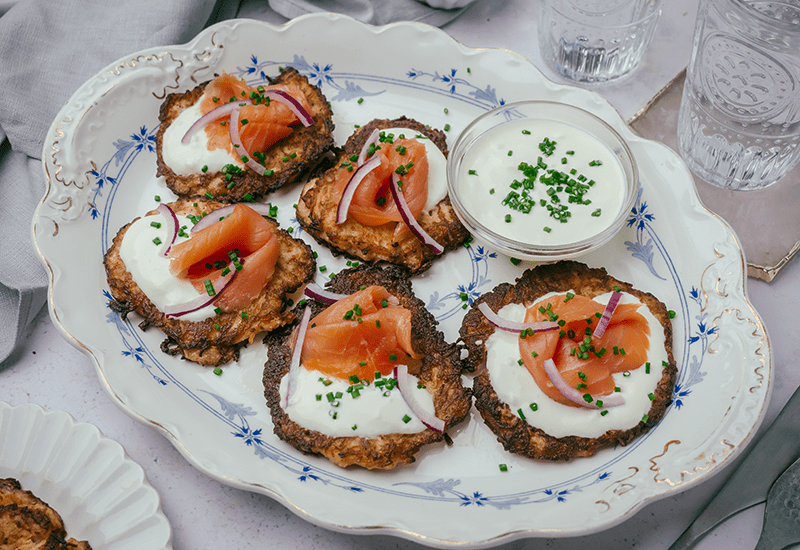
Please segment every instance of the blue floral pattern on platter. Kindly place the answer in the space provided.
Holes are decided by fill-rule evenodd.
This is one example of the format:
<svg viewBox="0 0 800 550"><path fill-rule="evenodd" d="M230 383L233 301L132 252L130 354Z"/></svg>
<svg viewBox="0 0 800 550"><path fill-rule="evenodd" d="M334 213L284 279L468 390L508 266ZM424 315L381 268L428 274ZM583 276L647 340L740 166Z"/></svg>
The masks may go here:
<svg viewBox="0 0 800 550"><path fill-rule="evenodd" d="M618 453L606 464L567 481L511 494L493 494L490 487L464 487L461 478L439 479L429 481L396 483L388 488L353 480L345 472L339 473L316 467L306 460L269 443L261 427L251 427L250 419L259 414L250 407L230 401L221 395L185 387L159 360L160 351L152 352L143 341L142 332L110 310L105 320L117 329L124 345L119 356L146 370L159 387L175 385L217 421L226 426L233 438L252 449L258 458L271 460L293 474L301 483L320 483L354 493L369 491L449 503L455 506L507 510L513 507L565 501L589 487L609 479L616 464L648 438L646 434ZM635 205L626 224L635 230L636 240L624 243L632 258L644 264L654 278L672 283L679 298L677 318L683 322L683 333L688 335L682 357L677 358L680 371L672 410L680 409L691 396L693 386L702 382L705 374L701 369L710 338L717 330L708 324L701 295L694 285L687 291L658 233L659 221L644 199L644 190L640 187ZM265 82L268 70L291 65L323 89L332 102L348 102L358 98L383 94L387 85L412 87L433 94L445 94L455 100L487 110L505 103L492 86L472 83L468 76L459 76L457 69L429 72L409 68L405 80L377 77L373 75L336 72L331 64L310 63L302 56L296 56L290 61L259 61L254 54L245 66L236 68L235 75L246 78L250 84ZM116 191L123 182L129 167L141 156L144 162L154 162L156 128L141 126L126 139L120 138L113 143L116 152L101 166L89 172L94 184L90 212L92 219L102 219L101 244L104 252L110 243L108 220ZM458 317L478 297L493 286L492 267L500 260L495 253L479 246L469 244L465 246L470 264L469 277L444 292L435 291L429 296L427 307L439 321ZM287 224L300 233L296 220L291 216ZM102 291L105 301L112 299L108 291ZM690 318L697 321L694 329L690 328Z"/></svg>

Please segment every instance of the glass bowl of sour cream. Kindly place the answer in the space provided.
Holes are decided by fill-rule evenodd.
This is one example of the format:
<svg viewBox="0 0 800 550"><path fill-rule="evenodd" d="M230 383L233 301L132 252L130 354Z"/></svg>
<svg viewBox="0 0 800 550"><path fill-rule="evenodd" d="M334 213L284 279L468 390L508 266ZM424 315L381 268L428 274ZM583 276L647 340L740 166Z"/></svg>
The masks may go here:
<svg viewBox="0 0 800 550"><path fill-rule="evenodd" d="M541 261L552 261L576 257L605 244L621 229L634 204L638 183L638 171L634 157L624 139L608 124L593 114L572 105L548 101L529 100L508 104L485 113L470 123L458 137L448 157L447 168L448 193L457 215L476 240L496 251L518 259Z"/></svg>

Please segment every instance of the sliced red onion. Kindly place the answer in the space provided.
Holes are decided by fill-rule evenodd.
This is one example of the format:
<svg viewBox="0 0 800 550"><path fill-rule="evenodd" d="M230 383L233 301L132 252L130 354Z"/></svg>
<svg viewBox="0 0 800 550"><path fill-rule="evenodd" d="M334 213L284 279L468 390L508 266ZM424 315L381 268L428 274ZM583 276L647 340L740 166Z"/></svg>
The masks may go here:
<svg viewBox="0 0 800 550"><path fill-rule="evenodd" d="M294 346L291 358L286 387L286 394L281 396L281 407L285 410L288 405L289 396L292 389L291 385L296 371L300 368L300 364L302 349L305 337L311 318L311 308L306 307L298 327L297 337Z"/></svg>
<svg viewBox="0 0 800 550"><path fill-rule="evenodd" d="M326 305L332 304L348 296L349 295L343 294L333 293L314 283L309 283L304 290L305 295L317 301Z"/></svg>
<svg viewBox="0 0 800 550"><path fill-rule="evenodd" d="M545 332L559 329L559 325L555 322L547 321L528 323L511 321L503 318L496 314L486 302L481 302L478 306L478 310L492 323L500 329L509 332L513 332L520 333L525 330L530 329L535 332Z"/></svg>
<svg viewBox="0 0 800 550"><path fill-rule="evenodd" d="M203 216L191 229L191 233L195 233L205 228L218 222L223 218L229 216L233 211L236 205L228 205Z"/></svg>
<svg viewBox="0 0 800 550"><path fill-rule="evenodd" d="M546 359L544 362L544 368L550 380L558 391L567 399L581 406L592 409L598 409L597 400L593 398L591 402L587 402L582 393L567 383L561 375L557 367L552 359ZM624 399L621 394L616 392L598 399L602 401L602 408L618 406L624 404Z"/></svg>
<svg viewBox="0 0 800 550"><path fill-rule="evenodd" d="M375 145L379 142L380 132L376 127L372 132L367 140L363 146L358 157L357 161L357 166L360 166L366 162L369 150L371 145Z"/></svg>
<svg viewBox="0 0 800 550"><path fill-rule="evenodd" d="M214 289L214 295L201 294L196 298L186 303L164 306L164 312L166 317L180 317L187 314L201 309L211 304L221 296L224 291L228 288L238 272L236 269L230 271L227 275L222 276L212 285Z"/></svg>
<svg viewBox="0 0 800 550"><path fill-rule="evenodd" d="M594 330L593 335L595 337L602 337L618 304L621 297L621 293L617 291L613 291L611 296L601 317L600 320Z"/></svg>
<svg viewBox="0 0 800 550"><path fill-rule="evenodd" d="M344 223L346 220L351 201L358 186L367 174L376 168L381 164L381 160L380 156L375 155L364 164L358 167L353 174L345 188L337 209L336 224Z"/></svg>
<svg viewBox="0 0 800 550"><path fill-rule="evenodd" d="M412 214L398 184L400 180L399 174L393 173L390 189L402 218L413 234L421 241L428 246L434 254L439 255L444 252L444 248L437 242L421 227Z"/></svg>
<svg viewBox="0 0 800 550"><path fill-rule="evenodd" d="M167 228L167 235L162 247L161 254L166 257L170 250L172 245L173 245L179 229L179 223L177 217L172 209L167 205L162 203L157 207L157 211L161 213L167 220L166 230Z"/></svg>
<svg viewBox="0 0 800 550"><path fill-rule="evenodd" d="M275 89L268 89L263 92L264 96L278 101L287 105L291 110L299 119L302 124L307 127L313 125L314 121L312 115L303 107L301 103L290 94L283 90Z"/></svg>
<svg viewBox="0 0 800 550"><path fill-rule="evenodd" d="M408 373L408 367L405 365L396 365L394 369L394 376L397 381L397 386L401 394L411 410L420 420L425 426L439 433L443 433L445 429L445 422L426 410L416 398L414 389L415 390L417 383L417 378Z"/></svg>
<svg viewBox="0 0 800 550"><path fill-rule="evenodd" d="M272 206L271 204L255 203L249 203L244 205L251 208L263 217L275 217L270 215L270 210Z"/></svg>
<svg viewBox="0 0 800 550"><path fill-rule="evenodd" d="M233 110L237 110L245 104L252 104L252 101L248 99L243 99L221 105L213 109L198 119L187 131L181 139L181 143L185 144L189 143L192 135L212 122L224 116L228 116Z"/></svg>
<svg viewBox="0 0 800 550"><path fill-rule="evenodd" d="M213 211L202 218L192 227L191 232L194 233L203 229L220 221L231 214L237 204L231 204ZM270 205L261 203L249 203L244 205L252 209L263 217L270 217Z"/></svg>
<svg viewBox="0 0 800 550"><path fill-rule="evenodd" d="M239 130L239 110L238 108L231 113L228 125L230 138L235 152L239 153L237 156L241 159L242 157L246 158L245 165L255 172L259 175L265 175L266 167L257 162L249 153L241 142Z"/></svg>

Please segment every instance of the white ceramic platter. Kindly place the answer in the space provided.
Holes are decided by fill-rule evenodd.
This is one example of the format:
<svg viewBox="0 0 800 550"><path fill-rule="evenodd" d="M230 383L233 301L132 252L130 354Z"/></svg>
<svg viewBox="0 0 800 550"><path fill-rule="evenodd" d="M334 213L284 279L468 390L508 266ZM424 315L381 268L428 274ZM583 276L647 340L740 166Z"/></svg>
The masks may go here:
<svg viewBox="0 0 800 550"><path fill-rule="evenodd" d="M771 387L772 359L764 325L746 298L743 253L729 225L702 207L688 170L673 150L633 135L612 107L597 94L548 82L527 60L507 51L464 48L439 29L408 22L373 28L340 15L306 15L281 27L247 20L227 21L206 29L191 44L147 50L120 60L84 84L55 119L45 144L44 167L49 186L33 222L35 241L51 276L50 315L65 336L92 358L109 395L124 412L164 433L196 468L225 483L272 496L309 521L337 531L392 534L435 546L490 546L521 537L579 535L599 531L625 520L648 501L670 495L709 477L737 455L754 434L764 414ZM507 454L475 416L453 431L454 446L435 446L421 452L415 464L388 472L337 469L325 460L302 455L274 437L260 383L266 350L253 344L222 374L164 355L158 348L163 337L157 330L141 331L133 317L126 323L110 310L102 258L118 228L153 207L155 194L167 201L173 196L155 176L154 138L159 106L167 93L188 89L224 70L256 83L290 65L321 86L334 109L337 143L342 143L356 125L374 119L406 115L448 131L450 143L475 116L504 103L526 99L556 100L574 104L601 116L628 140L641 170L640 194L624 229L612 242L582 260L653 293L676 312L674 349L680 372L673 404L659 426L630 445L569 463L539 463ZM513 280L525 268L482 247L470 246L445 256L426 273L413 279L414 291L427 303L448 339L456 340L465 305L503 281ZM277 219L320 252L318 283L346 265L300 231L293 216L299 185L267 197L279 209Z"/></svg>
<svg viewBox="0 0 800 550"><path fill-rule="evenodd" d="M94 425L76 422L69 414L59 411L46 411L38 405L26 404L14 407L0 400L0 478L16 478L24 490L28 490L54 508L63 518L68 536L80 540L87 540L94 550L110 550L171 549L172 528L161 510L159 496L149 484L141 467L130 459L119 444L103 436Z"/></svg>

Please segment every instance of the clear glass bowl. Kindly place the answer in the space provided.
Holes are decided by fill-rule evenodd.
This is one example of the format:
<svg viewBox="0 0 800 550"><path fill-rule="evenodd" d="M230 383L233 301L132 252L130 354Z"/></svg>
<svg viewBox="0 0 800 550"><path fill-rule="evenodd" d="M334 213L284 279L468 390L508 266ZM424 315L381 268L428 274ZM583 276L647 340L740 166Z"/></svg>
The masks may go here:
<svg viewBox="0 0 800 550"><path fill-rule="evenodd" d="M447 164L447 183L450 200L459 218L478 243L513 258L545 262L578 257L605 244L619 232L634 204L638 185L638 171L634 157L624 139L607 123L587 111L567 104L548 101L528 100L505 105L482 114L469 124L459 136L449 154ZM475 191L466 189L465 178L470 177L464 163L465 156L476 147L488 147L497 137L495 130L506 124L524 121L526 125L550 121L574 126L607 146L619 162L622 169L622 197L618 211L614 213L611 223L588 236L583 235L577 240L555 244L533 243L529 240L518 240L491 229L479 218L486 215L483 208L469 210L466 194ZM526 162L535 163L537 159L526 158ZM497 200L502 201L501 195L496 195Z"/></svg>

